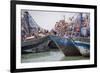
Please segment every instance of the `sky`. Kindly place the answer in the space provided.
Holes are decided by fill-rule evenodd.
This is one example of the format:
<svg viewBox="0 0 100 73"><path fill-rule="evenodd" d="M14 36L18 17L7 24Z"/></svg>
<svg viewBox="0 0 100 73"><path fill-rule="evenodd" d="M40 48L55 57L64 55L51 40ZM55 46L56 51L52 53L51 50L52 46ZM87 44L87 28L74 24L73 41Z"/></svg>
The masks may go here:
<svg viewBox="0 0 100 73"><path fill-rule="evenodd" d="M69 21L69 17L72 17L78 14L78 13L64 12L57 12L43 11L28 11L29 13L33 18L39 26L50 31L50 30L54 28L56 22L58 22L60 20L64 19L64 15L65 17L65 19L68 23Z"/></svg>

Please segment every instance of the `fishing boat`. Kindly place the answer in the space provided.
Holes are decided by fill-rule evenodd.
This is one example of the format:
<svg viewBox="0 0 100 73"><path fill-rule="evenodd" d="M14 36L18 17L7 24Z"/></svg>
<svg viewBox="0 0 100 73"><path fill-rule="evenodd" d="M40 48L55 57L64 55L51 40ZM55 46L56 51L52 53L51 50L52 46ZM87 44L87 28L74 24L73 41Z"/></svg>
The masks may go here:
<svg viewBox="0 0 100 73"><path fill-rule="evenodd" d="M29 39L21 42L21 45L22 53L35 53L42 52L50 50L49 49L47 45L49 44L47 44L48 42L48 36L46 37L35 39L31 38L33 39Z"/></svg>
<svg viewBox="0 0 100 73"><path fill-rule="evenodd" d="M81 54L77 47L76 47L72 41L68 38L63 38L56 36L49 36L51 40L55 43L59 50L61 50L65 56L80 56Z"/></svg>

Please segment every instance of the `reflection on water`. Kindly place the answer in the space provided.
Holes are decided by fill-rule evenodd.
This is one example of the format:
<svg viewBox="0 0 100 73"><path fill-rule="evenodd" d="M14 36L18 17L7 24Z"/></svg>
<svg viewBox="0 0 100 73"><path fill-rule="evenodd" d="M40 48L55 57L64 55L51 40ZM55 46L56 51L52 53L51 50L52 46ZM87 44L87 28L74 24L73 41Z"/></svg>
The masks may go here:
<svg viewBox="0 0 100 73"><path fill-rule="evenodd" d="M53 51L46 52L36 53L22 54L21 61L23 63L36 62L43 62L47 61L45 62L50 61L61 61L74 60L78 60L89 59L81 56L66 56L68 57L64 56L64 55L61 51L57 50L51 50Z"/></svg>

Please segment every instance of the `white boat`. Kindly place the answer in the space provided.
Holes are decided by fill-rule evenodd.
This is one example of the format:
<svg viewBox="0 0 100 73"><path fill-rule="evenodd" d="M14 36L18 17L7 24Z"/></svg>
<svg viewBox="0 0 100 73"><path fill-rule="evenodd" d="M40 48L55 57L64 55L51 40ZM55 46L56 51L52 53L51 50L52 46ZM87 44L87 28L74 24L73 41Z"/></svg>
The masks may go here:
<svg viewBox="0 0 100 73"><path fill-rule="evenodd" d="M75 41L75 44L82 55L88 57L90 56L90 44L85 42Z"/></svg>

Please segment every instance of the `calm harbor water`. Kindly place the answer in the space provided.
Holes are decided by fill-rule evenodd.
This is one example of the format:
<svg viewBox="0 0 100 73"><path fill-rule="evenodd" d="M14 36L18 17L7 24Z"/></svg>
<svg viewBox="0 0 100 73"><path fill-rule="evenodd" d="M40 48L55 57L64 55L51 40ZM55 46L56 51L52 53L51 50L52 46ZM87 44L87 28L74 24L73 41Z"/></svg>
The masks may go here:
<svg viewBox="0 0 100 73"><path fill-rule="evenodd" d="M52 50L48 52L35 53L23 54L22 54L21 58L21 62L24 63L37 62L44 62L47 61L45 62L50 61L63 61L76 60L86 60L90 59L82 56L64 56L64 55L61 51L57 50Z"/></svg>

